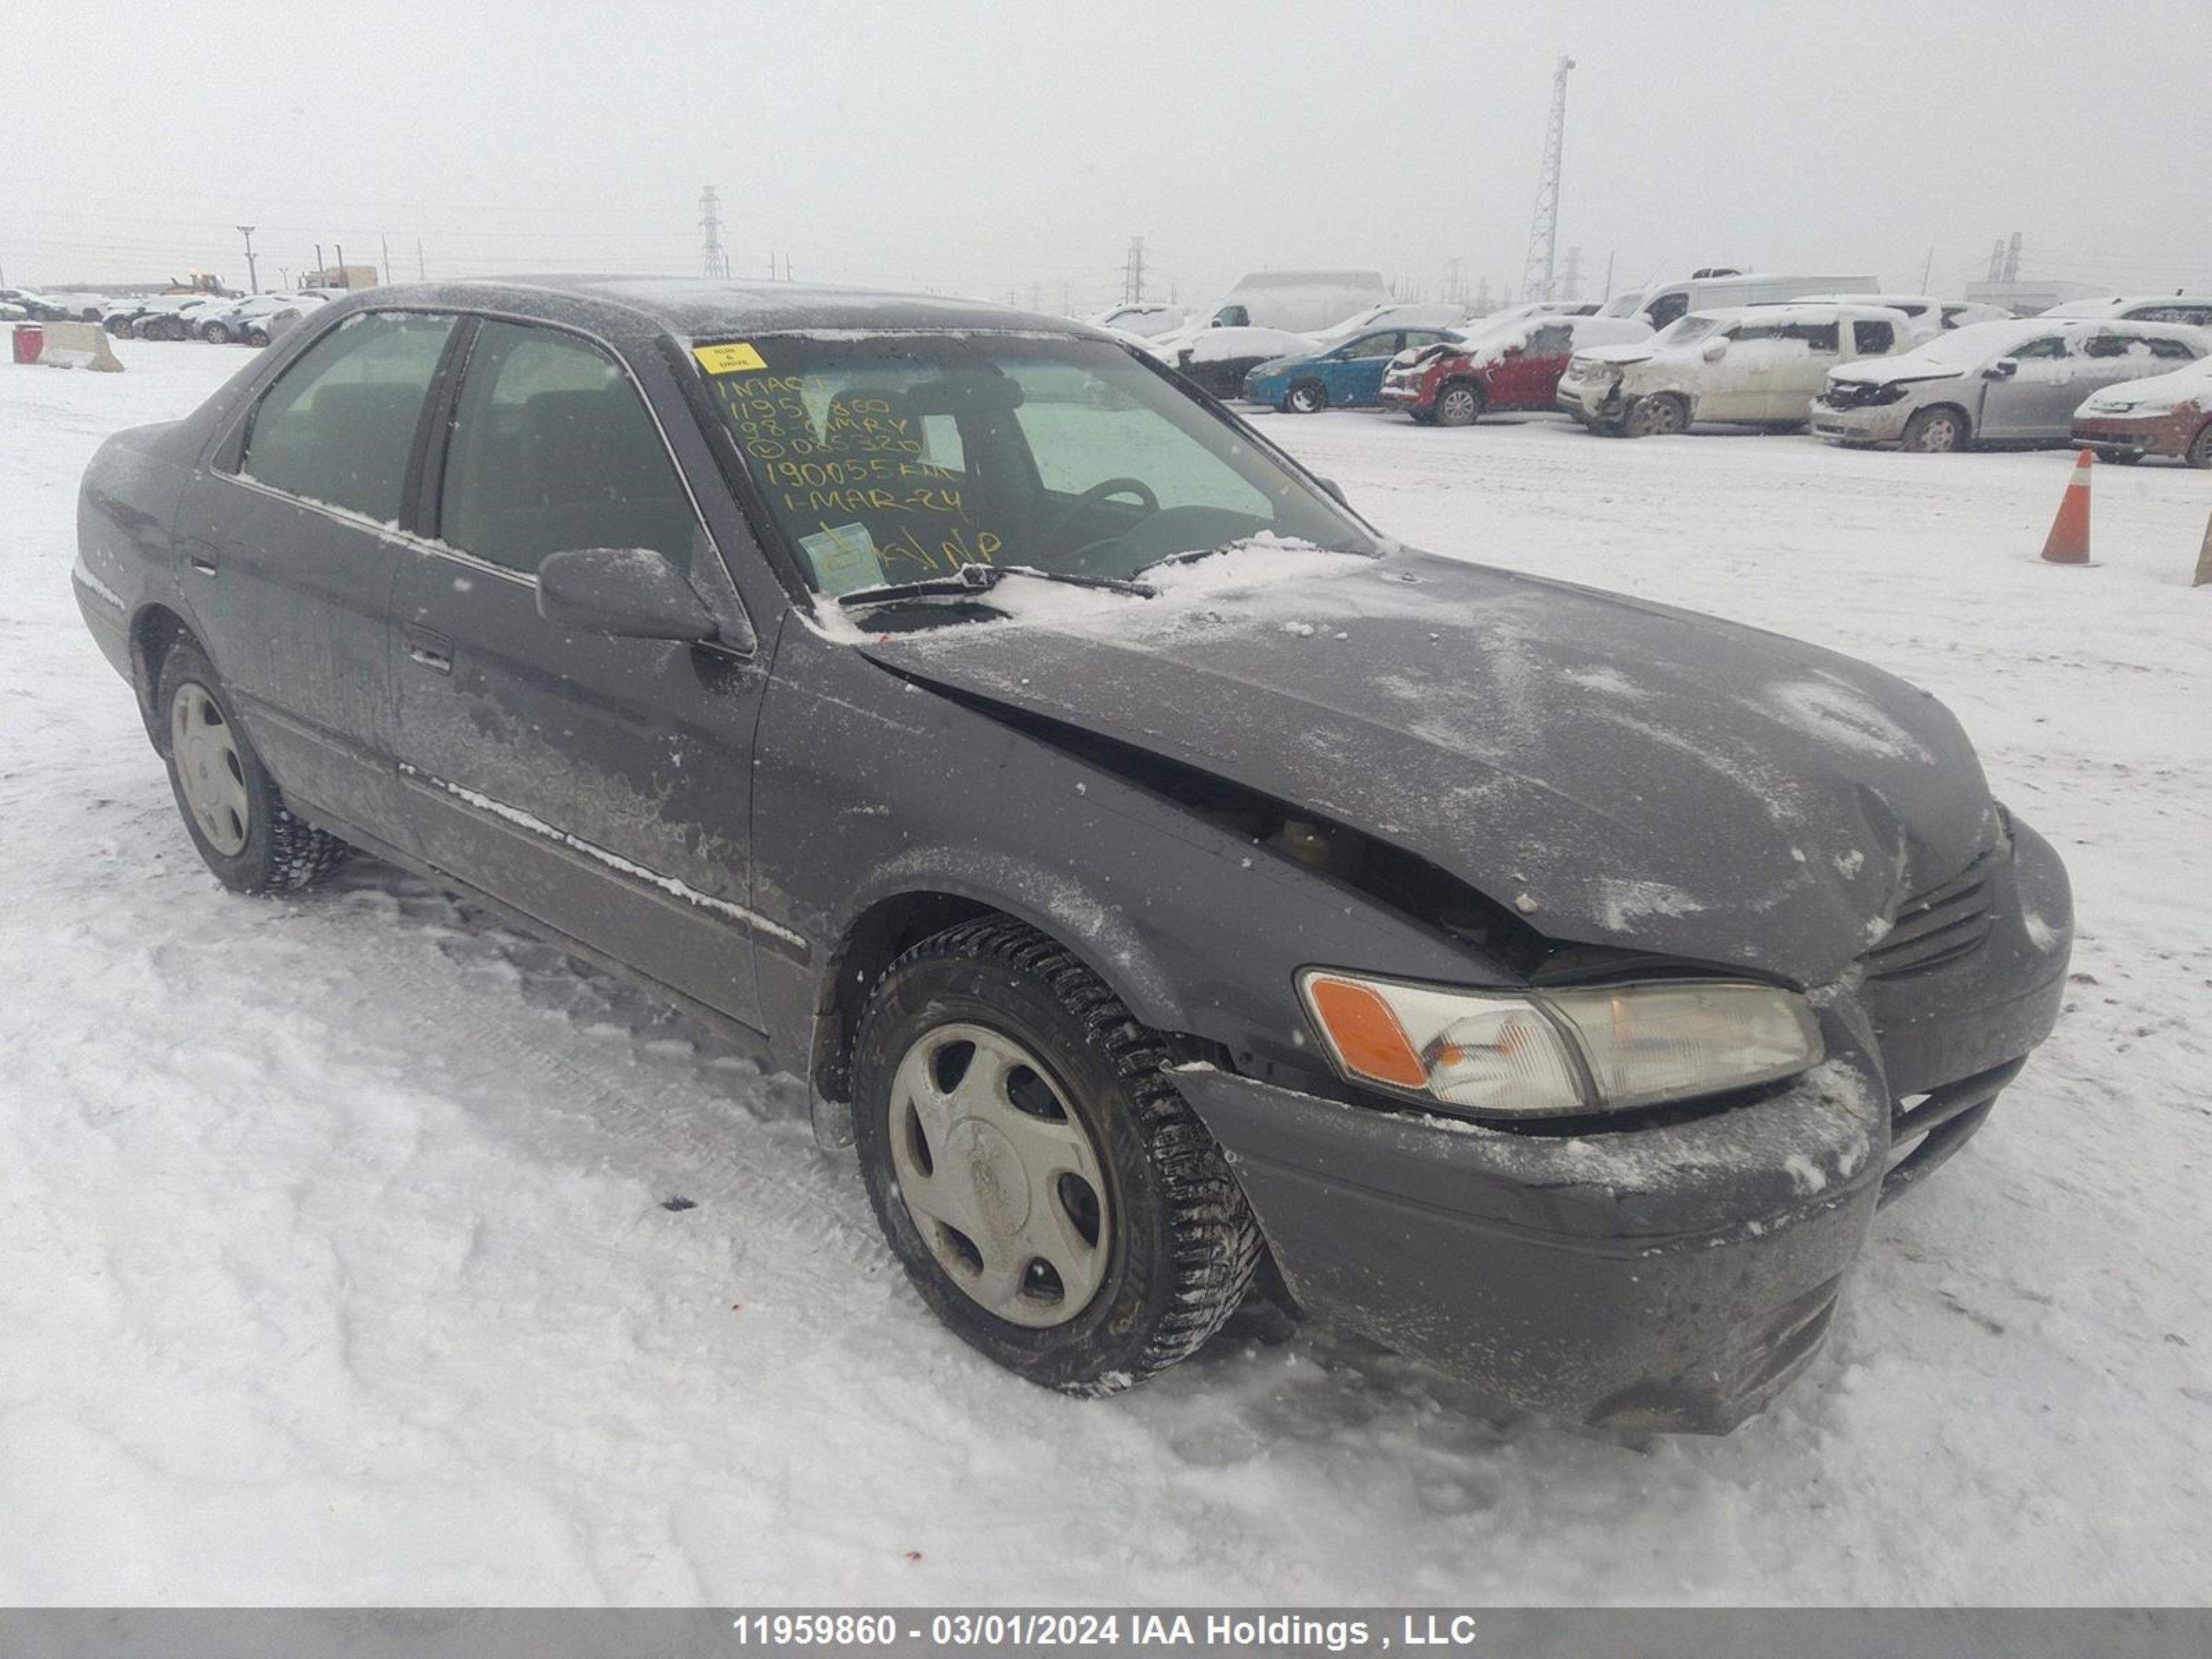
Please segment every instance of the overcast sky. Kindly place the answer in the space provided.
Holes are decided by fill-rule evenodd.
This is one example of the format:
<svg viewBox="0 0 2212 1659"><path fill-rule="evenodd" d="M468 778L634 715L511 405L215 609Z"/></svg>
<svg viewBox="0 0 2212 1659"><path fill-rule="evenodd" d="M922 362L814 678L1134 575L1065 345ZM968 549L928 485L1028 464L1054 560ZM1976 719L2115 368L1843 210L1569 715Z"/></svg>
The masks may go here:
<svg viewBox="0 0 2212 1659"><path fill-rule="evenodd" d="M1314 264L1370 265L1433 296L1451 257L1497 288L1520 283L1556 55L1572 54L1559 247L1580 246L1584 292L1706 264L1878 276L1893 289L1917 289L1928 259L1939 294L1983 276L1997 239L2023 233L2022 273L2132 289L2212 289L2212 0L1977 5L1275 3L805 3L558 4L542 0L330 0L284 8L193 0L118 5L71 0L66 30L0 54L0 270L10 283L159 277L197 267L244 285L236 223L255 223L264 286L311 263L314 243L415 275L418 236L430 276L550 270L699 270L699 189L719 186L733 271L749 276L787 255L799 278L925 286L1090 308L1117 297L1128 238L1145 236L1153 289L1203 301L1248 267Z"/></svg>

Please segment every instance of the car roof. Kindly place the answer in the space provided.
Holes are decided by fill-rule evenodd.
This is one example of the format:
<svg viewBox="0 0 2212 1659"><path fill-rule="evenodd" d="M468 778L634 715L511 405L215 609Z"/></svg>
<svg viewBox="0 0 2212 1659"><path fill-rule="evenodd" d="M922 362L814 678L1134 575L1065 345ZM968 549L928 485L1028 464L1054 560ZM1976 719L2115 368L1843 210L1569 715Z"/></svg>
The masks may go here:
<svg viewBox="0 0 2212 1659"><path fill-rule="evenodd" d="M1886 307L1855 301L1796 301L1737 307L1703 308L1691 314L1723 323L1832 320L1840 312L1869 313L1889 312L1899 320L1905 320L1905 314Z"/></svg>
<svg viewBox="0 0 2212 1659"><path fill-rule="evenodd" d="M555 321L609 321L618 317L687 338L738 337L756 333L921 330L969 331L1042 331L1111 340L1108 331L1066 318L1003 307L976 300L837 286L708 278L535 275L524 277L380 286L338 304L386 307L410 303L493 309Z"/></svg>

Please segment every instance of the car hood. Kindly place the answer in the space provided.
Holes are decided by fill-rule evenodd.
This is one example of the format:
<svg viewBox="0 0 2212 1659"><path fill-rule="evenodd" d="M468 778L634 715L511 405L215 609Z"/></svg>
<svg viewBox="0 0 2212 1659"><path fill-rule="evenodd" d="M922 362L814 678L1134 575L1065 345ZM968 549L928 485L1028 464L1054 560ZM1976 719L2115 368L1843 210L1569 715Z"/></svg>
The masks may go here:
<svg viewBox="0 0 2212 1659"><path fill-rule="evenodd" d="M1360 830L1453 873L1556 940L1622 946L1770 974L1804 986L1831 981L1879 938L1899 896L1955 876L1996 836L1996 817L1974 751L1954 718L1929 694L1853 659L1762 631L1614 594L1396 549L1379 559L1254 547L1184 566L1155 600L1054 586L1036 603L1009 596L1048 585L1007 578L988 602L1012 617L866 639L859 649L911 679L1113 738Z"/></svg>
<svg viewBox="0 0 2212 1659"><path fill-rule="evenodd" d="M1915 359L1909 352L1894 357L1857 360L1843 363L1829 373L1832 380L1857 384L1889 384L1960 378L1967 373L1963 368Z"/></svg>
<svg viewBox="0 0 2212 1659"><path fill-rule="evenodd" d="M1589 362L1620 367L1646 362L1657 354L1647 342L1577 347L1572 353L1573 357Z"/></svg>

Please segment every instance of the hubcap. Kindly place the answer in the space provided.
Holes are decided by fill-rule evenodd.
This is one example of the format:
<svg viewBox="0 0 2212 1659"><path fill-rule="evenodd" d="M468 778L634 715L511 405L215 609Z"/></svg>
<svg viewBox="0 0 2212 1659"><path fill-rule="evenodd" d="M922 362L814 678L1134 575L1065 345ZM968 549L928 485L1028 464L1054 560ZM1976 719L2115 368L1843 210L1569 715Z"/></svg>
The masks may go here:
<svg viewBox="0 0 2212 1659"><path fill-rule="evenodd" d="M222 856L235 856L245 848L251 824L251 804L235 741L220 708L204 686L186 682L172 702L170 720L171 752L188 811L205 840Z"/></svg>
<svg viewBox="0 0 2212 1659"><path fill-rule="evenodd" d="M1093 1141L1042 1062L1013 1039L980 1025L951 1023L929 1030L911 1046L893 1075L889 1124L894 1170L902 1196L939 1265L970 1299L1000 1319L1036 1329L1073 1320L1091 1301L1104 1275L1112 1242L1104 1181Z"/></svg>
<svg viewBox="0 0 2212 1659"><path fill-rule="evenodd" d="M1474 407L1474 400L1471 395L1462 389L1447 393L1444 401L1444 408L1447 417L1455 422L1464 421L1471 416Z"/></svg>

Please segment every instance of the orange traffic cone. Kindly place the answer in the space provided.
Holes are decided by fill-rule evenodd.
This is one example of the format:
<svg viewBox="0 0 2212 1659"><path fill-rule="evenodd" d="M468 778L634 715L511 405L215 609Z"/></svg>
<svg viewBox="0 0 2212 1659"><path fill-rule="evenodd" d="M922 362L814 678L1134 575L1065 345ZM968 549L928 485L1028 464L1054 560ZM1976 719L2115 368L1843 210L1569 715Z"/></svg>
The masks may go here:
<svg viewBox="0 0 2212 1659"><path fill-rule="evenodd" d="M2081 449L2040 557L2046 562L2064 564L2085 565L2089 563L2090 522L2090 484L2093 459L2091 450Z"/></svg>

